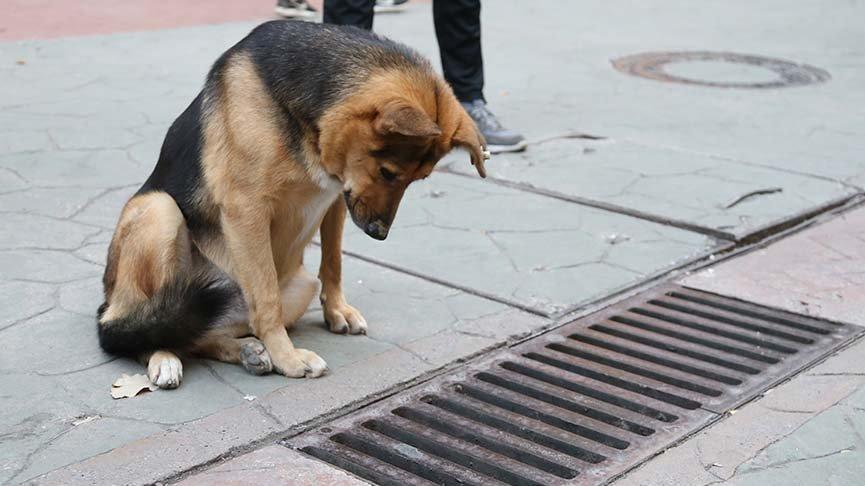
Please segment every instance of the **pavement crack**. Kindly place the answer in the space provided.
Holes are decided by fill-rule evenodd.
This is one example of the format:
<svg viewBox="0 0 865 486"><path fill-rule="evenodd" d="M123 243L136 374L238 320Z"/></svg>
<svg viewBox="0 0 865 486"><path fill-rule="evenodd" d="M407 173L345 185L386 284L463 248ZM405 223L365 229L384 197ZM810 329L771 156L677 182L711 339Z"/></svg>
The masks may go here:
<svg viewBox="0 0 865 486"><path fill-rule="evenodd" d="M506 257L512 268L515 272L519 273L521 271L512 257L507 250L507 248L496 240L494 236L488 231L484 231L483 233L487 238L499 252L502 256Z"/></svg>
<svg viewBox="0 0 865 486"><path fill-rule="evenodd" d="M212 365L206 360L201 360L200 364L207 369L212 376L219 382L234 391L239 395L244 398L247 394L228 381L224 379Z"/></svg>
<svg viewBox="0 0 865 486"><path fill-rule="evenodd" d="M54 373L48 372L39 372L41 371L34 372L37 376L52 377L64 376L82 372L93 369L120 359L121 358L117 356L113 356L108 359L99 362L85 367L67 371Z"/></svg>
<svg viewBox="0 0 865 486"><path fill-rule="evenodd" d="M792 459L776 463L769 464L764 467L754 468L741 474L744 476L761 471L781 468L789 465L803 462L823 459L837 455L851 452L857 449L855 446L848 447L823 454L801 458Z"/></svg>
<svg viewBox="0 0 865 486"><path fill-rule="evenodd" d="M391 345L398 349L411 355L417 359L429 365L436 366L436 363L434 363L427 358L413 350L405 347L402 343L375 337L367 334L367 338L372 340L378 342Z"/></svg>
<svg viewBox="0 0 865 486"><path fill-rule="evenodd" d="M58 306L53 305L48 308L41 311L20 319L16 320L11 323L0 328L0 332L1 332L12 327L33 319L45 314L53 310Z"/></svg>

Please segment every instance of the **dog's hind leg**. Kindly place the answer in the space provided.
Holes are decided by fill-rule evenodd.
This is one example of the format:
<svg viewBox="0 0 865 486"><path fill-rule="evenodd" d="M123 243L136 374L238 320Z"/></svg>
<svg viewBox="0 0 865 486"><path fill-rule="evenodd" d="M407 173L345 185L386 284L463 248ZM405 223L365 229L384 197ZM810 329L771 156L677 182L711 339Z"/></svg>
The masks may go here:
<svg viewBox="0 0 865 486"><path fill-rule="evenodd" d="M145 327L136 330L137 334L117 332L110 327L131 326L128 318L149 301L179 274L190 272L192 266L191 243L185 220L174 200L167 194L160 192L152 192L133 197L124 208L110 247L104 280L106 302L100 310L99 322L101 343L106 350L123 354L138 354L147 367L150 380L161 388L176 388L182 380L182 364L177 355L167 349L149 350L145 349L135 350L142 343L139 338L153 331Z"/></svg>
<svg viewBox="0 0 865 486"><path fill-rule="evenodd" d="M152 383L163 389L170 389L178 387L181 383L183 372L182 364L178 356L170 351L164 350L160 350L154 352L147 357L147 371L148 377Z"/></svg>
<svg viewBox="0 0 865 486"><path fill-rule="evenodd" d="M300 266L290 278L281 283L281 293L283 320L285 327L290 330L294 323L304 315L319 289L319 283L317 279Z"/></svg>

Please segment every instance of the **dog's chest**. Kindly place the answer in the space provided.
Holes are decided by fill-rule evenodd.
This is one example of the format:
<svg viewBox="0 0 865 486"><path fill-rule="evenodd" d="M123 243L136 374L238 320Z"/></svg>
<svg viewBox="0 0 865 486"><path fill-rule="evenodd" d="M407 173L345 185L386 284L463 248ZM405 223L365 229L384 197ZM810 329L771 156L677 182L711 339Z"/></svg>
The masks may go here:
<svg viewBox="0 0 865 486"><path fill-rule="evenodd" d="M311 238L320 225L323 218L326 212L340 194L342 190L342 185L335 179L322 180L319 186L321 188L304 203L301 210L301 227L296 241L305 245Z"/></svg>

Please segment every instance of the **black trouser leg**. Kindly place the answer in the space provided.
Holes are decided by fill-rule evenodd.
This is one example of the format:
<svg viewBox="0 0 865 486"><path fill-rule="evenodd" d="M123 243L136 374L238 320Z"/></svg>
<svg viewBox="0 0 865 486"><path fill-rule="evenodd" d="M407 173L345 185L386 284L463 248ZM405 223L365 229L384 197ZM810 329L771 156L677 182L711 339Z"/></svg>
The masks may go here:
<svg viewBox="0 0 865 486"><path fill-rule="evenodd" d="M375 0L324 0L323 22L327 24L346 25L351 25L369 30L372 30Z"/></svg>
<svg viewBox="0 0 865 486"><path fill-rule="evenodd" d="M433 10L435 29L439 47L444 76L451 86L460 101L471 101L483 98L484 77L481 44L480 9L480 0L433 0Z"/></svg>

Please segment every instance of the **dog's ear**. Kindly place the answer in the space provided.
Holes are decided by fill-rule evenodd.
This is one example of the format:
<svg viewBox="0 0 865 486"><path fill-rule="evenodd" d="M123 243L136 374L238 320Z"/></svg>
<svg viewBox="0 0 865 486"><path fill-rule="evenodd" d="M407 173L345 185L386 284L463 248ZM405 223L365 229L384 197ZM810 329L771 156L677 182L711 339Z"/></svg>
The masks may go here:
<svg viewBox="0 0 865 486"><path fill-rule="evenodd" d="M442 132L438 125L430 119L428 115L418 108L402 102L391 102L380 109L373 123L374 130L382 136L399 135L410 137L429 138L440 136Z"/></svg>
<svg viewBox="0 0 865 486"><path fill-rule="evenodd" d="M481 178L486 178L485 162L489 157L489 152L486 151L484 138L478 129L475 123L465 110L461 109L462 113L458 128L454 134L451 142L452 146L458 146L466 149L470 153L471 161Z"/></svg>

